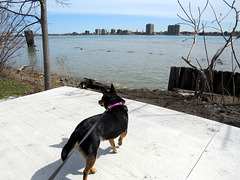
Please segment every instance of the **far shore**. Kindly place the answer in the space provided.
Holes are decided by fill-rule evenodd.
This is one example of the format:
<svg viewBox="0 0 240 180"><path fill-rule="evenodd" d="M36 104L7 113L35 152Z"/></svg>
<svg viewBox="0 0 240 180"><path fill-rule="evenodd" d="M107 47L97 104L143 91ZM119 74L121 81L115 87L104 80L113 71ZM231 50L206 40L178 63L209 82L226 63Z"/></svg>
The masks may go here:
<svg viewBox="0 0 240 180"><path fill-rule="evenodd" d="M75 32L69 33L64 33L58 34L60 33L51 34L47 34L50 36L85 36L94 35L99 36L104 35L142 35L153 36L157 35L178 36L192 36L193 34L193 32L185 31L179 33L181 34L177 34L173 35L167 33L169 32L165 31L163 32L154 32L154 34L150 35L148 35L144 32L133 32L129 34L116 34L118 33L113 34L109 33L105 34L85 33L79 33ZM223 36L222 33L216 32L205 32L204 34L202 33L197 34L200 36ZM235 32L234 36L236 36L240 35L240 31L236 31L238 32ZM225 32L224 36L229 36L230 34L229 32ZM34 36L42 36L42 34L34 34Z"/></svg>

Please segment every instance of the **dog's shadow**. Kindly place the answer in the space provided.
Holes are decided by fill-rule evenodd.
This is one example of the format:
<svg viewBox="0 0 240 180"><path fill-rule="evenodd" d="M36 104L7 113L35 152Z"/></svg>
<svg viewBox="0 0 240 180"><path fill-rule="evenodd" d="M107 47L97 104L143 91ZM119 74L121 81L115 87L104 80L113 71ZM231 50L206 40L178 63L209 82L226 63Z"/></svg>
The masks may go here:
<svg viewBox="0 0 240 180"><path fill-rule="evenodd" d="M56 177L56 179L70 180L70 179L66 177L70 174L75 175L83 175L82 171L85 166L85 162L84 160L78 151L74 150L74 151L64 166L60 171ZM32 180L36 180L49 179L49 178L61 164L62 162L62 160L60 159L40 169L36 172L34 174L31 179ZM98 158L101 156L109 154L113 154L112 150L111 152L111 147L109 147L105 149L99 148L98 151ZM65 144L66 144L68 139L67 138L63 138L61 143L54 145L50 145L50 147L55 148L60 148L62 149ZM60 153L59 156L60 158Z"/></svg>

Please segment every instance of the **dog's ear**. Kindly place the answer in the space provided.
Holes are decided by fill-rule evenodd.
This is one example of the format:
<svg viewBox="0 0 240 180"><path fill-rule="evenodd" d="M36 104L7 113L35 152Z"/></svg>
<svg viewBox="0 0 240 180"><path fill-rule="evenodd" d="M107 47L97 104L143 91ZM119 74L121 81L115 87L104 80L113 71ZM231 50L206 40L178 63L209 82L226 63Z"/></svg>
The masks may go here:
<svg viewBox="0 0 240 180"><path fill-rule="evenodd" d="M103 86L101 89L102 94L105 95L107 94L107 92Z"/></svg>
<svg viewBox="0 0 240 180"><path fill-rule="evenodd" d="M112 82L111 84L110 93L112 94L116 94L115 88L114 87Z"/></svg>

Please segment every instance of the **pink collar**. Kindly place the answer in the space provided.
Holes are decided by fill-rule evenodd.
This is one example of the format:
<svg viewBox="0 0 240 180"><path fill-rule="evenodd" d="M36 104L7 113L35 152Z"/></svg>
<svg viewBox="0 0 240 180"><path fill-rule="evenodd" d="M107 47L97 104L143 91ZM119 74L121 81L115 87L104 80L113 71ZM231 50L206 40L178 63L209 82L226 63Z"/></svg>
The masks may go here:
<svg viewBox="0 0 240 180"><path fill-rule="evenodd" d="M121 102L117 103L116 103L107 107L110 109L114 107L119 105L123 105L123 103Z"/></svg>

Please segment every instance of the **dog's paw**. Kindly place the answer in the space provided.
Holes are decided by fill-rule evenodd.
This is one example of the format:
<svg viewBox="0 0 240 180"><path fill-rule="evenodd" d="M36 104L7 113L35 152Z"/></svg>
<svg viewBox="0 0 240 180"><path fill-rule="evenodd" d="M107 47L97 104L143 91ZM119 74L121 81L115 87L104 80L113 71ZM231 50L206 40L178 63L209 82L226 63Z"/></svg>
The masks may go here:
<svg viewBox="0 0 240 180"><path fill-rule="evenodd" d="M91 168L90 171L94 174L95 174L97 170L95 169L97 168Z"/></svg>
<svg viewBox="0 0 240 180"><path fill-rule="evenodd" d="M122 145L122 141L120 139L118 142L119 147L120 146Z"/></svg>
<svg viewBox="0 0 240 180"><path fill-rule="evenodd" d="M114 153L117 153L118 152L116 148L117 147L113 148L112 149Z"/></svg>

